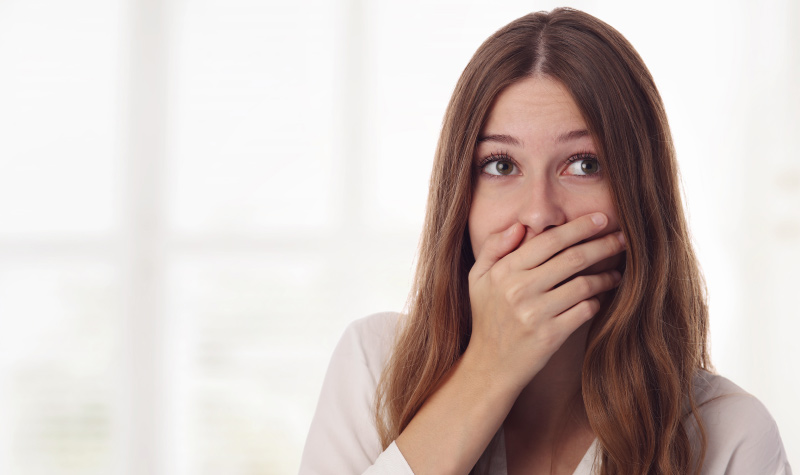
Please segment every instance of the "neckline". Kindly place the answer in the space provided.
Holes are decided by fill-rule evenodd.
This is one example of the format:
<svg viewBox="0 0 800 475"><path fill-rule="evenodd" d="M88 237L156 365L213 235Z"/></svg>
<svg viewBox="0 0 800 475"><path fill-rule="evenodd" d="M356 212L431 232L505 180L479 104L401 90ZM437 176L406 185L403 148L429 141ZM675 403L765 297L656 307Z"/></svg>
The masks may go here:
<svg viewBox="0 0 800 475"><path fill-rule="evenodd" d="M508 475L505 441L504 431L504 427L501 425L491 445L495 447L490 458L491 475ZM573 472L573 475L592 475L598 442L596 436Z"/></svg>

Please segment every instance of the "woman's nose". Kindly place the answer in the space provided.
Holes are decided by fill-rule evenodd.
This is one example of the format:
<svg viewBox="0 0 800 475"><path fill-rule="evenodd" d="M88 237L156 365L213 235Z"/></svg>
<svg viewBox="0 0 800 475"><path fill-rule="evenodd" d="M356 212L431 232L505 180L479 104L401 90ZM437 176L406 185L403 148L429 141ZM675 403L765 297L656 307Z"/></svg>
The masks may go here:
<svg viewBox="0 0 800 475"><path fill-rule="evenodd" d="M532 186L527 188L520 200L520 204L519 221L527 227L527 234L526 239L535 236L552 227L561 225L566 223L566 214L560 201L552 185L543 180L537 182Z"/></svg>

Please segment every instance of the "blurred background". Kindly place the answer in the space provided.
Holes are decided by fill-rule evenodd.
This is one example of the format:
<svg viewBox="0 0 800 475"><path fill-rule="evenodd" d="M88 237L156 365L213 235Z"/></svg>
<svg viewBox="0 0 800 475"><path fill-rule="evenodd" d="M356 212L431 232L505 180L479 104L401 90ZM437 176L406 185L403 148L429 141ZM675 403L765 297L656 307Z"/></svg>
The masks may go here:
<svg viewBox="0 0 800 475"><path fill-rule="evenodd" d="M0 0L0 474L295 474L330 353L348 322L373 312L403 309L412 273L434 149L445 107L459 74L479 44L499 27L526 13L560 6L552 1L164 0ZM665 100L677 147L694 238L709 287L712 318L712 355L718 371L762 399L777 421L792 464L800 469L798 266L800 258L800 1L651 2L598 0L572 3L616 27L634 44L650 68Z"/></svg>

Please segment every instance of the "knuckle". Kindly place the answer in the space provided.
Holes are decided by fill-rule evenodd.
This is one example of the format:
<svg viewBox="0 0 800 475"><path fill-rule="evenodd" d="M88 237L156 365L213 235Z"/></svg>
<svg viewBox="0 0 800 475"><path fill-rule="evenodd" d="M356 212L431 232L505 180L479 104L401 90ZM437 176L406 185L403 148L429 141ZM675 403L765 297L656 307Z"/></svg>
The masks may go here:
<svg viewBox="0 0 800 475"><path fill-rule="evenodd" d="M576 292L582 295L589 295L593 293L594 287L591 280L588 276L579 276L574 279L574 284L576 288Z"/></svg>
<svg viewBox="0 0 800 475"><path fill-rule="evenodd" d="M579 314L586 319L590 318L592 316L597 312L598 306L597 302L593 299L588 299L590 300L585 300L579 304L582 308L580 309Z"/></svg>
<svg viewBox="0 0 800 475"><path fill-rule="evenodd" d="M607 238L607 246L609 251L613 254L617 253L623 249L623 247L619 240L613 232Z"/></svg>
<svg viewBox="0 0 800 475"><path fill-rule="evenodd" d="M532 303L528 308L524 320L526 325L533 326L538 325L541 320L541 316L543 313L541 306L536 304L537 303Z"/></svg>
<svg viewBox="0 0 800 475"><path fill-rule="evenodd" d="M585 265L586 261L586 257L584 255L579 249L575 248L570 248L564 252L564 257L568 264L569 265L574 268L579 268Z"/></svg>
<svg viewBox="0 0 800 475"><path fill-rule="evenodd" d="M523 288L518 284L516 285L511 285L505 288L503 294L506 301L513 305L518 304L521 299Z"/></svg>
<svg viewBox="0 0 800 475"><path fill-rule="evenodd" d="M522 326L526 331L531 329L535 321L535 317L532 311L529 310L524 312L517 314L517 320Z"/></svg>
<svg viewBox="0 0 800 475"><path fill-rule="evenodd" d="M554 232L546 232L540 235L541 244L544 249L551 250L554 252L562 247L562 246L557 234Z"/></svg>

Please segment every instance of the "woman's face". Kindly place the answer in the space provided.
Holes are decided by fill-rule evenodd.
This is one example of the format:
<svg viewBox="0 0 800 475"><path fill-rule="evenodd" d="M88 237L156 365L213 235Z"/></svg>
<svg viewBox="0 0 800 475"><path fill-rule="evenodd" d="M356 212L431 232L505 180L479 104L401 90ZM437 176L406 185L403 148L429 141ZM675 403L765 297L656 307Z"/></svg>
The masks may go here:
<svg viewBox="0 0 800 475"><path fill-rule="evenodd" d="M527 227L523 243L551 227L560 225L592 212L603 212L608 218L608 225L597 237L619 230L618 222L603 164L598 161L596 147L578 108L565 88L558 81L541 76L522 79L505 89L496 99L478 141L473 159L478 173L468 224L473 253L477 258L489 236L507 229L517 221ZM580 273L592 273L619 267L622 259L619 255L596 264Z"/></svg>

